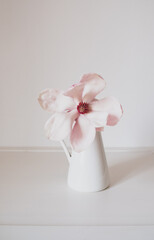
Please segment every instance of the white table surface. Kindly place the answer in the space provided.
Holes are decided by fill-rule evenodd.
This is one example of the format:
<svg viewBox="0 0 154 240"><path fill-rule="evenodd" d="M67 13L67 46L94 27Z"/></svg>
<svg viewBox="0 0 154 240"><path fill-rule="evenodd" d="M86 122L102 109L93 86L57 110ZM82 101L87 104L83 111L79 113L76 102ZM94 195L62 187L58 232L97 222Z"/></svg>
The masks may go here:
<svg viewBox="0 0 154 240"><path fill-rule="evenodd" d="M68 163L64 153L60 152L10 152L0 151L0 223L3 234L5 231L5 226L28 226L43 227L52 226L74 227L78 226L85 227L112 227L131 227L138 226L143 232L143 227L149 231L149 227L153 238L146 239L154 239L154 151L112 152L106 152L109 168L111 184L109 188L103 191L92 193L82 193L74 191L67 186L67 179Z"/></svg>

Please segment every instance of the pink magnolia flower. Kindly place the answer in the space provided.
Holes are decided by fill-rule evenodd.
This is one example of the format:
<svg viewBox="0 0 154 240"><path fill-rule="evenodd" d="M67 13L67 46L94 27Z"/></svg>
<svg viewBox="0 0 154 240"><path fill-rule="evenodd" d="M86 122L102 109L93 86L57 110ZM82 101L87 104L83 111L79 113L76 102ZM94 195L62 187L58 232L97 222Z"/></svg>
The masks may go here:
<svg viewBox="0 0 154 240"><path fill-rule="evenodd" d="M78 84L73 85L68 91L64 92L58 90L52 89L47 89L41 92L39 96L38 100L42 108L52 113L50 119L46 122L45 127L46 134L49 139L59 141L64 139L69 135L72 148L77 152L81 152L88 146L92 143L95 137L96 131L102 131L106 125L111 126L115 125L120 119L122 115L122 108L118 101L113 97L107 97L99 100L95 98L105 87L106 84L103 78L95 73L84 75Z"/></svg>

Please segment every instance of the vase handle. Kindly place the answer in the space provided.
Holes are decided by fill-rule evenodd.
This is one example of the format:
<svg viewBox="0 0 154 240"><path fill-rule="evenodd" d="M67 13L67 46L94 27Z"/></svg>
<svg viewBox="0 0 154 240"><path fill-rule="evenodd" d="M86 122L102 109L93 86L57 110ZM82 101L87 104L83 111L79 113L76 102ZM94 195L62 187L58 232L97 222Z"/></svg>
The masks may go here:
<svg viewBox="0 0 154 240"><path fill-rule="evenodd" d="M72 155L68 148L67 147L67 146L64 140L60 141L61 144L65 153L69 163L70 163L70 162Z"/></svg>

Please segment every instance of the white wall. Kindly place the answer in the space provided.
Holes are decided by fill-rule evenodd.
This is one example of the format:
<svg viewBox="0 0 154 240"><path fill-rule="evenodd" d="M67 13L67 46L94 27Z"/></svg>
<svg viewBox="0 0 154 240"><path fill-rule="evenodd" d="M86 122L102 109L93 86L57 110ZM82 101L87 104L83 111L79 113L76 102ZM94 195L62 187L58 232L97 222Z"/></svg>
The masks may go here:
<svg viewBox="0 0 154 240"><path fill-rule="evenodd" d="M154 146L154 113L153 109L154 77L154 1L150 0L0 0L0 89L0 146L49 146L54 143L49 142L44 136L43 127L45 122L48 118L49 114L42 110L37 102L38 93L43 89L47 87L66 89L73 83L78 81L83 73L94 72L101 74L105 79L107 83L107 88L104 93L104 96L111 95L117 96L124 108L124 115L122 120L116 127L106 128L104 135L105 146L112 147L131 147Z"/></svg>

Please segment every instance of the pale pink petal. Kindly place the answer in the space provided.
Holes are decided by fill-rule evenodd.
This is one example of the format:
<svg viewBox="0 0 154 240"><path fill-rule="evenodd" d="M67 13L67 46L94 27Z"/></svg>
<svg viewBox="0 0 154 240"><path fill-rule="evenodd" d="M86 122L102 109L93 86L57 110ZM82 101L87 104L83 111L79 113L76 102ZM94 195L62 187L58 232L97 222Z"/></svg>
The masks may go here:
<svg viewBox="0 0 154 240"><path fill-rule="evenodd" d="M55 102L55 106L56 112L71 111L74 109L76 109L76 102L75 104L74 99L68 96L62 95L64 94L59 94L57 97L56 101Z"/></svg>
<svg viewBox="0 0 154 240"><path fill-rule="evenodd" d="M92 125L88 119L87 119L82 115L80 115L76 122L74 126L71 135L71 139L70 137L72 147L76 152L80 152L86 149L93 141L94 140L96 131L94 126Z"/></svg>
<svg viewBox="0 0 154 240"><path fill-rule="evenodd" d="M96 128L96 131L104 131L104 127L99 127L101 128Z"/></svg>
<svg viewBox="0 0 154 240"><path fill-rule="evenodd" d="M82 94L82 101L85 102L89 103L90 102L104 89L106 84L104 79L99 75L95 73L90 73L92 74L87 74L83 75L82 80L81 78L80 83L83 83L84 84L84 88Z"/></svg>
<svg viewBox="0 0 154 240"><path fill-rule="evenodd" d="M75 108L75 103L73 99L69 97L63 95L62 91L54 89L44 89L40 94L38 100L40 104L43 109L53 113L54 112L61 112L67 110L73 110L71 109Z"/></svg>
<svg viewBox="0 0 154 240"><path fill-rule="evenodd" d="M84 115L85 117L86 118L90 121L92 125L94 125L95 128L102 127L106 126L107 125L108 113L106 112L99 111L101 112L92 111L94 112L90 112Z"/></svg>
<svg viewBox="0 0 154 240"><path fill-rule="evenodd" d="M74 98L74 99L76 103L77 104L82 101L82 94L84 86L84 84L74 84L72 87L65 92L64 91L64 95L68 96L72 98Z"/></svg>
<svg viewBox="0 0 154 240"><path fill-rule="evenodd" d="M106 84L104 79L99 75L95 73L90 73L88 74L84 74L82 78L78 84L74 84L69 90L67 90L64 94L71 97L75 99L76 103L83 102L81 101L86 102L88 103L94 99L96 95L100 93L105 87Z"/></svg>
<svg viewBox="0 0 154 240"><path fill-rule="evenodd" d="M38 100L40 104L43 109L48 111L50 112L54 112L55 110L55 102L57 98L58 95L62 93L60 90L52 89L46 89L44 90L40 93L40 94L38 98Z"/></svg>
<svg viewBox="0 0 154 240"><path fill-rule="evenodd" d="M117 124L120 119L122 115L122 108L120 104L116 98L112 97L106 97L106 98L99 100L91 102L90 105L91 110L95 112L95 111L106 112L108 113L107 124L107 125L112 126Z"/></svg>
<svg viewBox="0 0 154 240"><path fill-rule="evenodd" d="M78 112L75 110L73 110L73 111L65 113L56 113L52 115L50 119L46 122L45 127L46 136L51 140L59 141L64 139L69 135L70 135L72 128L72 126L75 120L78 116Z"/></svg>

